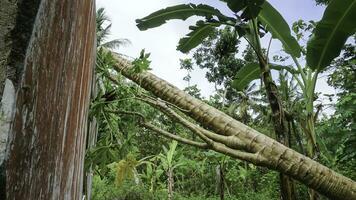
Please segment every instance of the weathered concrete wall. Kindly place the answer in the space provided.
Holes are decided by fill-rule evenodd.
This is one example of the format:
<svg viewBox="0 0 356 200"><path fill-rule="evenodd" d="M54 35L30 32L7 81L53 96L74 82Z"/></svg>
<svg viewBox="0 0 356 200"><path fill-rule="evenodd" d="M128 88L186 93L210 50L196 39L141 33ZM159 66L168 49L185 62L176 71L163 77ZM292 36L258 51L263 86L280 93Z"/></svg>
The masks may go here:
<svg viewBox="0 0 356 200"><path fill-rule="evenodd" d="M41 0L30 41L25 55L24 70L21 83L17 92L16 109L10 140L9 153L7 164L7 199L80 199L82 191L84 154L87 126L87 118L93 69L95 61L95 2L91 0Z"/></svg>

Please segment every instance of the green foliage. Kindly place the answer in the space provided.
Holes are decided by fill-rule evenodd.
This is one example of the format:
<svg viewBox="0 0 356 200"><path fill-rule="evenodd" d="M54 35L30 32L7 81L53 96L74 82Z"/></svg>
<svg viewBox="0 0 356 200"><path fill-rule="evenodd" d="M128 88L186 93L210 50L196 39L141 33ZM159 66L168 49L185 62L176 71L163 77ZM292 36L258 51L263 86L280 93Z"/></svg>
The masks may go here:
<svg viewBox="0 0 356 200"><path fill-rule="evenodd" d="M116 49L122 46L124 46L130 44L130 41L127 39L115 39L110 41L106 41L107 38L110 33L111 25L109 18L106 14L104 8L99 8L96 12L96 33L97 43L97 47L103 47L109 49Z"/></svg>
<svg viewBox="0 0 356 200"><path fill-rule="evenodd" d="M185 88L184 87L184 91L188 94L194 97L194 98L201 99L202 99L201 93L199 87L198 89L197 85L191 85L193 86L189 86Z"/></svg>
<svg viewBox="0 0 356 200"><path fill-rule="evenodd" d="M224 28L226 29L222 29L222 31L219 31L218 35L219 39L216 42L214 49L214 53L217 57L217 58L221 60L228 57L236 54L237 52L237 48L240 41L238 40L236 32L229 28Z"/></svg>
<svg viewBox="0 0 356 200"><path fill-rule="evenodd" d="M184 69L188 71L189 72L191 72L193 69L193 64L191 59L180 59L180 69Z"/></svg>
<svg viewBox="0 0 356 200"><path fill-rule="evenodd" d="M241 17L243 18L241 19L249 20L256 17L259 13L261 9L262 4L266 1L264 0L242 0L238 1L234 0L221 0L225 2L226 2L228 6L233 12L237 13L241 11L242 11Z"/></svg>
<svg viewBox="0 0 356 200"><path fill-rule="evenodd" d="M224 16L220 11L210 6L202 4L197 5L191 4L182 4L178 5L159 10L141 19L136 19L137 27L141 30L145 30L159 26L165 23L169 20L176 19L186 20L188 18L192 16L201 16L211 20L214 16L221 20L227 20L229 17Z"/></svg>
<svg viewBox="0 0 356 200"><path fill-rule="evenodd" d="M95 200L113 200L111 199L120 200L151 200L155 199L152 193L149 192L147 188L143 185L137 185L131 182L124 182L122 186L118 188L113 179L113 175L109 176L108 176L103 179L101 179L97 176L93 176L93 180L92 199ZM114 174L115 169L113 169L111 174Z"/></svg>
<svg viewBox="0 0 356 200"><path fill-rule="evenodd" d="M150 53L145 53L145 51L143 48L140 53L140 54L139 58L134 59L134 61L132 61L133 68L132 68L134 73L140 73L144 71L151 70L150 65L151 61L148 59L150 55Z"/></svg>
<svg viewBox="0 0 356 200"><path fill-rule="evenodd" d="M176 150L178 143L178 142L174 140L169 145L169 149L168 149L164 146L163 145L164 154L162 153L159 154L158 157L160 159L161 163L162 166L165 171L172 170L185 164L185 163L180 157L178 161L175 157L176 151Z"/></svg>
<svg viewBox="0 0 356 200"><path fill-rule="evenodd" d="M272 35L272 37L277 39L281 41L283 45L284 50L291 55L295 57L300 57L300 55L301 49L297 41L291 34L291 32L289 27L287 23L278 11L266 1L262 6L262 9L258 16L258 19L263 25Z"/></svg>
<svg viewBox="0 0 356 200"><path fill-rule="evenodd" d="M235 79L232 83L232 85L235 89L239 90L243 90L248 84L254 80L259 78L260 76L260 71L259 64L257 63L250 63L246 65L238 71L235 77Z"/></svg>
<svg viewBox="0 0 356 200"><path fill-rule="evenodd" d="M333 59L339 55L346 41L349 37L355 33L356 28L356 24L354 21L356 17L356 0L333 0L327 7L324 13L322 20L318 22L316 27L313 33L313 36L308 43L307 48L307 53L306 58L307 64L311 69L320 71L324 69L329 66Z"/></svg>
<svg viewBox="0 0 356 200"><path fill-rule="evenodd" d="M338 95L341 96L352 92L356 92L356 84L355 86L356 78L356 59L355 55L356 49L355 43L356 35L354 35L353 42L344 46L342 56L336 60L331 64L331 69L333 69L333 71L328 77L328 81L327 79L328 84L338 89Z"/></svg>
<svg viewBox="0 0 356 200"><path fill-rule="evenodd" d="M116 184L120 187L123 183L125 179L134 179L136 174L136 167L139 163L132 154L128 154L126 158L125 159L120 161L117 163L116 172Z"/></svg>
<svg viewBox="0 0 356 200"><path fill-rule="evenodd" d="M260 74L261 74L260 70L259 65L258 63L248 63L237 72L233 82L232 81L232 85L235 89L240 91L247 87L251 82L255 80L260 78ZM278 71L285 70L291 73L292 74L297 74L298 72L292 68L287 66L283 66L274 64L270 64L269 66L271 69L278 70Z"/></svg>
<svg viewBox="0 0 356 200"><path fill-rule="evenodd" d="M189 28L192 32L188 33L186 37L181 38L177 47L177 50L181 51L183 53L187 53L192 49L199 45L205 38L209 36L218 25L213 23L207 23L201 20L197 22L195 26L190 26Z"/></svg>
<svg viewBox="0 0 356 200"><path fill-rule="evenodd" d="M245 63L243 59L237 58L234 56L238 53L238 49L240 41L236 38L236 34L234 30L229 27L225 27L224 29L214 31L208 38L204 40L200 46L193 52L193 60L197 66L203 69L206 69L206 77L209 82L213 82L219 85L223 85L225 86L229 85L236 73ZM246 51L244 55L249 53L251 52Z"/></svg>
<svg viewBox="0 0 356 200"><path fill-rule="evenodd" d="M297 38L298 41L304 37L306 33L312 31L315 27L316 23L313 21L306 22L303 20L299 20L295 22L294 22L292 26L292 29Z"/></svg>
<svg viewBox="0 0 356 200"><path fill-rule="evenodd" d="M342 96L336 105L336 110L334 114L328 119L324 119L321 126L319 130L320 132L325 138L324 142L328 146L327 148L335 154L337 150L341 144L346 148L342 151L347 151L341 156L340 157L356 158L356 139L355 135L356 129L355 123L356 115L355 102L356 104L356 93L353 92ZM340 145L335 145L335 143L341 143Z"/></svg>

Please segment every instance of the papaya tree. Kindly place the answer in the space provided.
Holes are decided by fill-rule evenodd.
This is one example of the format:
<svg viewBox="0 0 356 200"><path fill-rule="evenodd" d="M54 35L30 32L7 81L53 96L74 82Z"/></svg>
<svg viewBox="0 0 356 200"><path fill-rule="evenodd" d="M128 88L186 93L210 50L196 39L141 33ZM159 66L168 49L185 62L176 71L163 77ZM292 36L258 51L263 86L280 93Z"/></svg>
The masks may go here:
<svg viewBox="0 0 356 200"><path fill-rule="evenodd" d="M163 149L164 149L164 153L160 153L158 156L161 162L161 165L167 176L167 184L168 196L168 200L172 200L173 199L174 191L174 169L185 164L184 161L175 159L178 150L176 150L178 143L174 140L169 144L169 148L168 150L165 146Z"/></svg>

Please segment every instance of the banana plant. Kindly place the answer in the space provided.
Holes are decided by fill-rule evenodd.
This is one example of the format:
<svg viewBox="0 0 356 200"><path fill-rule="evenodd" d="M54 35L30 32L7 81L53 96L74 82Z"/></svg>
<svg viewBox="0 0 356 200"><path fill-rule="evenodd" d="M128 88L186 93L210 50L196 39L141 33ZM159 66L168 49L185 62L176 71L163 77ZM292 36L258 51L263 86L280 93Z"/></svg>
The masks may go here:
<svg viewBox="0 0 356 200"><path fill-rule="evenodd" d="M164 171L156 164L155 163L155 162L157 159L156 155L155 157L151 158L149 163L146 165L146 169L141 175L142 178L148 183L149 187L149 190L152 194L155 190L155 186L156 182L160 178Z"/></svg>
<svg viewBox="0 0 356 200"><path fill-rule="evenodd" d="M161 153L157 156L160 160L161 165L167 176L167 180L168 198L169 200L173 199L174 181L174 170L179 167L186 164L182 159L177 160L175 157L176 153L177 153L176 150L178 143L177 141L172 141L169 145L169 149L167 149L164 145L163 147L164 153Z"/></svg>

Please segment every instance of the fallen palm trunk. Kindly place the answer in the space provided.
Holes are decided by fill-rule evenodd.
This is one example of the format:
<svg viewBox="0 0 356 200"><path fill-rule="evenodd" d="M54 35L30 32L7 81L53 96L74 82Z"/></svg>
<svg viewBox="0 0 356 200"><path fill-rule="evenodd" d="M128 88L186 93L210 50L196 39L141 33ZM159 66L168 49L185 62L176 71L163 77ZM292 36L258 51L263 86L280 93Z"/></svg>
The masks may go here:
<svg viewBox="0 0 356 200"><path fill-rule="evenodd" d="M233 147L239 150L240 155L248 155L247 159L238 155L234 157L254 163L256 165L268 167L270 169L276 170L290 176L330 198L335 199L347 199L352 200L356 199L356 183L352 180L337 173L315 161L287 147L249 127L241 123L222 112L212 107L201 101L194 98L165 81L148 72L133 73L132 66L130 62L118 56L114 56L117 62L114 68L128 78L135 82L161 99L187 111L186 114L198 122L204 127L213 131L219 135L229 137L229 141L225 143L221 141L226 147Z"/></svg>

